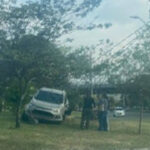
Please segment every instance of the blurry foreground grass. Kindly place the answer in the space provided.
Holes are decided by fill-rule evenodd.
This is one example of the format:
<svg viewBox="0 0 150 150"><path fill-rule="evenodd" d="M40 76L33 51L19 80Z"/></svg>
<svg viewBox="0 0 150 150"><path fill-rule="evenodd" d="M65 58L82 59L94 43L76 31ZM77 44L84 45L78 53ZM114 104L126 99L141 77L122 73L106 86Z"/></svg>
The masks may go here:
<svg viewBox="0 0 150 150"><path fill-rule="evenodd" d="M91 121L91 125L89 130L83 130L83 131L79 129L80 113L73 113L73 115L67 118L65 122L61 124L54 124L50 123L46 124L42 123L35 125L25 124L23 123L21 129L13 129L14 124L13 119L14 119L11 115L7 113L6 114L2 113L4 114L0 114L0 150L120 150L139 149L143 150L146 148L150 148L150 118L143 122L143 132L141 136L137 134L138 125L137 120L126 120L114 119L110 121L111 128L109 132L101 132L97 131L97 125L98 127L97 121Z"/></svg>

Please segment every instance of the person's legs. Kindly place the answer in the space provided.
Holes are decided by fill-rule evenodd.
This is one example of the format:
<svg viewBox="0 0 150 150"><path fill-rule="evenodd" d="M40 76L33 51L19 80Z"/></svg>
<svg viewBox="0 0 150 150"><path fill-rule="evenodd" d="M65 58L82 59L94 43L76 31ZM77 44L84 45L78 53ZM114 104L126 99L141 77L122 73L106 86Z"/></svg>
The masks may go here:
<svg viewBox="0 0 150 150"><path fill-rule="evenodd" d="M92 110L88 109L87 108L86 115L86 129L88 129L90 124L91 114L92 116Z"/></svg>
<svg viewBox="0 0 150 150"><path fill-rule="evenodd" d="M104 112L104 131L108 131L108 119L107 112Z"/></svg>
<svg viewBox="0 0 150 150"><path fill-rule="evenodd" d="M87 130L89 128L89 124L90 122L88 116L87 116L86 121L86 123L85 126Z"/></svg>
<svg viewBox="0 0 150 150"><path fill-rule="evenodd" d="M86 114L84 109L82 112L81 120L80 127L82 130L85 126Z"/></svg>
<svg viewBox="0 0 150 150"><path fill-rule="evenodd" d="M101 114L102 113L98 112L98 121L99 125L98 130L100 130L101 126Z"/></svg>
<svg viewBox="0 0 150 150"><path fill-rule="evenodd" d="M104 130L104 114L102 110L99 115L99 124L100 122L99 130L102 130L100 131Z"/></svg>

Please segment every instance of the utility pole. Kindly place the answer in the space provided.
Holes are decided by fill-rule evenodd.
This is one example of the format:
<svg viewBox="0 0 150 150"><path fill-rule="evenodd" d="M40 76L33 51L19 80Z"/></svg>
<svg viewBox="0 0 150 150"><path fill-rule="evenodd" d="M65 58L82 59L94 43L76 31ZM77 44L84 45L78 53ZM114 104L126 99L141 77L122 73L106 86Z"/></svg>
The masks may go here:
<svg viewBox="0 0 150 150"><path fill-rule="evenodd" d="M139 123L139 129L138 133L141 134L142 132L142 127L143 113L143 100L142 102L143 94L143 90L140 90L139 94L139 98L140 110Z"/></svg>
<svg viewBox="0 0 150 150"><path fill-rule="evenodd" d="M90 53L89 59L90 57L90 87L91 95L93 95L93 64L92 59L93 61L92 53L92 49L90 47L89 51L90 51L89 55Z"/></svg>

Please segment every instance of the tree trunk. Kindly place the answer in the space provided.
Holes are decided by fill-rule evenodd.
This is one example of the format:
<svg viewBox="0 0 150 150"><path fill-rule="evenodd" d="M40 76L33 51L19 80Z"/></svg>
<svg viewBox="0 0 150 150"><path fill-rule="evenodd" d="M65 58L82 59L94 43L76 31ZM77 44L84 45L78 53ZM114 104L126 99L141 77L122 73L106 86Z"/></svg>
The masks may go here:
<svg viewBox="0 0 150 150"><path fill-rule="evenodd" d="M15 127L18 128L20 128L21 124L21 111L22 105L26 95L27 89L26 91L28 83L27 81L24 81L24 85L25 84L23 87L23 81L22 80L24 79L20 78L19 81L19 92L20 98L16 106L17 107L16 110L16 123Z"/></svg>
<svg viewBox="0 0 150 150"><path fill-rule="evenodd" d="M16 110L16 126L14 127L19 128L20 128L21 124L21 112L22 104L24 100L25 96L25 92L21 97L20 100L16 106L17 107Z"/></svg>
<svg viewBox="0 0 150 150"><path fill-rule="evenodd" d="M20 105L15 106L17 107L16 110L16 123L15 127L18 128L20 128L21 123L20 112Z"/></svg>
<svg viewBox="0 0 150 150"><path fill-rule="evenodd" d="M21 116L20 118L21 114L20 111L22 103L22 99L23 87L22 78L19 78L19 95L20 99L19 97L17 104L16 105L16 123L15 127L18 128L20 128L21 124Z"/></svg>
<svg viewBox="0 0 150 150"><path fill-rule="evenodd" d="M138 131L140 135L142 132L142 125L143 113L143 105L142 103L140 107L140 111L139 124L139 131Z"/></svg>

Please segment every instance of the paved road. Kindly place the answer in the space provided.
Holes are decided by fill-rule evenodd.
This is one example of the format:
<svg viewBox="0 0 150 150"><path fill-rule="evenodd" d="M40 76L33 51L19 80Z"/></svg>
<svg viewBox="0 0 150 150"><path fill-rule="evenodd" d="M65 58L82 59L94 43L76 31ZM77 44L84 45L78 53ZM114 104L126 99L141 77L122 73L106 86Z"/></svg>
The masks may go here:
<svg viewBox="0 0 150 150"><path fill-rule="evenodd" d="M127 111L125 116L123 117L113 117L113 113L111 111L109 114L110 119L116 119L129 120L134 120L132 119L136 120L137 119L138 121L139 117L139 112L135 112ZM143 119L149 119L150 121L150 113L143 113Z"/></svg>

